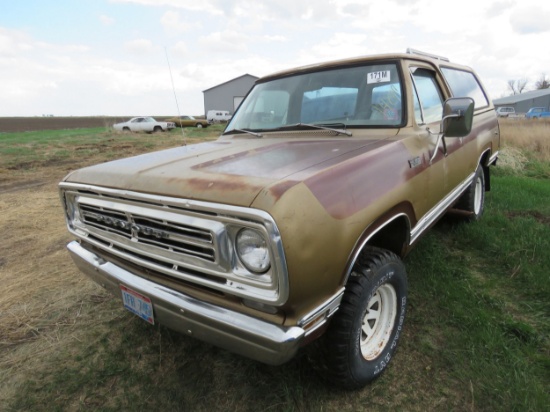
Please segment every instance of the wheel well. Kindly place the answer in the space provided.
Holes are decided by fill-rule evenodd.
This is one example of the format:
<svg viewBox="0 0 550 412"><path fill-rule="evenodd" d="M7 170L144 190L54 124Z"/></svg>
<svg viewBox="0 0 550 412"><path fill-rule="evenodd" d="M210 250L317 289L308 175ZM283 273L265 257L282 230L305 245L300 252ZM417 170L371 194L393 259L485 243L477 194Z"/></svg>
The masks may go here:
<svg viewBox="0 0 550 412"><path fill-rule="evenodd" d="M377 247L391 251L399 256L403 256L406 252L406 246L408 246L408 242L410 230L408 219L404 216L399 216L381 228L373 235L369 239L365 245Z"/></svg>
<svg viewBox="0 0 550 412"><path fill-rule="evenodd" d="M490 191L491 187L490 176L490 168L488 164L490 156L490 152L488 149L482 156L480 160L480 164L481 164L484 175L485 185L485 191Z"/></svg>
<svg viewBox="0 0 550 412"><path fill-rule="evenodd" d="M410 229L411 226L409 216L415 216L402 212L398 214L386 215L386 218L373 225L365 232L349 260L347 264L343 279L343 284L345 285L357 260L359 260L362 254L371 247L375 247L391 251L401 258L405 256L409 249Z"/></svg>

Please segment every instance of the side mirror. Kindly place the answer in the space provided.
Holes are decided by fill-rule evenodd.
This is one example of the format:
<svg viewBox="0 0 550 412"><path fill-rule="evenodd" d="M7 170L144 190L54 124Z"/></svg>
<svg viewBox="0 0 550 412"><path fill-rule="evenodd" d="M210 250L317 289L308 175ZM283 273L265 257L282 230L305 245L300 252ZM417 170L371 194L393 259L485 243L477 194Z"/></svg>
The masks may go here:
<svg viewBox="0 0 550 412"><path fill-rule="evenodd" d="M474 107L474 99L467 97L463 97L459 98L451 98L445 101L443 111L443 117L441 125L441 132L447 137L463 137L469 134L472 127Z"/></svg>
<svg viewBox="0 0 550 412"><path fill-rule="evenodd" d="M447 147L445 139L447 137L463 137L469 134L471 131L473 119L474 105L474 99L467 97L463 97L461 98L451 98L445 101L443 109L443 117L440 126L440 132L435 147L435 149L430 159L430 163L431 165L436 156L440 144L442 144L444 155L447 156Z"/></svg>

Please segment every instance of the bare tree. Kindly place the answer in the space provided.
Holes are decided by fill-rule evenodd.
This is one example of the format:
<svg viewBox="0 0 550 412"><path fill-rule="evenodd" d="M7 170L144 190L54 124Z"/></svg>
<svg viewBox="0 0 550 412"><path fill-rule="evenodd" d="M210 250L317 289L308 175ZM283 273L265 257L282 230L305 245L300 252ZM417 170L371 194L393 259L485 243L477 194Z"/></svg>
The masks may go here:
<svg viewBox="0 0 550 412"><path fill-rule="evenodd" d="M524 78L522 79L512 80L508 80L508 87L514 96L515 95L520 94L524 91L525 91L528 81L528 80Z"/></svg>
<svg viewBox="0 0 550 412"><path fill-rule="evenodd" d="M537 90L546 89L550 88L550 82L547 78L546 74L544 72L535 83L535 87Z"/></svg>

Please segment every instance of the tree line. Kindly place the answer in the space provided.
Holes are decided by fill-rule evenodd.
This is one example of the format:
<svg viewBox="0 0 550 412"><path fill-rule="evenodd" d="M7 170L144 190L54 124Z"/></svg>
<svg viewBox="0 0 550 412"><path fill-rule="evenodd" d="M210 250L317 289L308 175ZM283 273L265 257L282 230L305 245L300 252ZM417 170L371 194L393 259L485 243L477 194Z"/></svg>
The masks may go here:
<svg viewBox="0 0 550 412"><path fill-rule="evenodd" d="M520 94L526 91L529 81L525 78L518 79L508 80L508 88L512 95ZM536 82L535 80L535 90L539 90L546 89L550 88L550 81L546 74L542 74Z"/></svg>

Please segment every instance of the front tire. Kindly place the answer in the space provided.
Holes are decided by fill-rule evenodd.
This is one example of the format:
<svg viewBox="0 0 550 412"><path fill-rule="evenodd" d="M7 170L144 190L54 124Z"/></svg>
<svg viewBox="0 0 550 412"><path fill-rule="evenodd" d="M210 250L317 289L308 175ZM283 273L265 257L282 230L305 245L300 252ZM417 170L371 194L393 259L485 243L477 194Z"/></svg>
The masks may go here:
<svg viewBox="0 0 550 412"><path fill-rule="evenodd" d="M359 388L377 378L386 368L394 354L402 331L406 308L407 282L405 267L399 258L390 251L370 247L355 265L348 283L339 309L334 316L326 333L316 344L318 349L316 365L331 382L347 389Z"/></svg>
<svg viewBox="0 0 550 412"><path fill-rule="evenodd" d="M196 128L203 128L203 125L201 123L197 123L196 126Z"/></svg>

